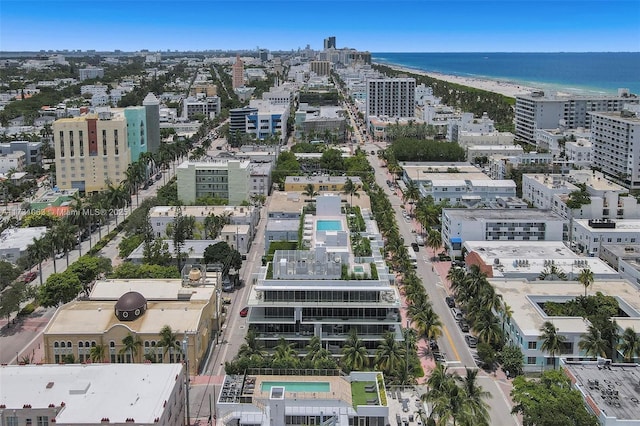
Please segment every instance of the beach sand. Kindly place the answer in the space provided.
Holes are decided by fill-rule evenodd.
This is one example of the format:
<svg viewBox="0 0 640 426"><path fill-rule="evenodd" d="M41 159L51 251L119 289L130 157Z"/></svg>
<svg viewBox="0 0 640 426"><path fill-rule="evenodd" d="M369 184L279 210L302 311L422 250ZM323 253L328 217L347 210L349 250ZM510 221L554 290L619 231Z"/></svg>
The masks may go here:
<svg viewBox="0 0 640 426"><path fill-rule="evenodd" d="M515 98L517 95L530 93L541 89L525 86L503 81L466 77L456 76L432 72L428 72L387 64L380 64L387 66L396 70L418 75L424 75L436 79L474 88L496 93L509 97Z"/></svg>

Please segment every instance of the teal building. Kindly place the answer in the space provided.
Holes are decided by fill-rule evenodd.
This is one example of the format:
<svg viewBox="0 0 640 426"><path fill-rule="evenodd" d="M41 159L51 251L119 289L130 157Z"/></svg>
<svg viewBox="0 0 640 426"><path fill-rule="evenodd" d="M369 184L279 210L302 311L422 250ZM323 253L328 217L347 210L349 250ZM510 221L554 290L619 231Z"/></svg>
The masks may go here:
<svg viewBox="0 0 640 426"><path fill-rule="evenodd" d="M138 161L141 153L148 151L147 142L147 132L146 109L142 106L132 106L124 109L124 112L127 124L127 129L128 143L131 155L130 161L133 162Z"/></svg>

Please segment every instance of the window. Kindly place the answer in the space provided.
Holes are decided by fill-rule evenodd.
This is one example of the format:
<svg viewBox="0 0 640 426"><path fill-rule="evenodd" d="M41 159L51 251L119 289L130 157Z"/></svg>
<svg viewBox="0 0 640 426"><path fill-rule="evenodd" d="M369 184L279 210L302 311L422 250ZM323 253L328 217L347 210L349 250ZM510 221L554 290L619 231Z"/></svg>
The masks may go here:
<svg viewBox="0 0 640 426"><path fill-rule="evenodd" d="M107 154L107 141L106 130L102 130L102 141L103 155L106 156Z"/></svg>
<svg viewBox="0 0 640 426"><path fill-rule="evenodd" d="M32 420L31 418L27 418L26 420L25 418L25 422L26 426L32 426Z"/></svg>
<svg viewBox="0 0 640 426"><path fill-rule="evenodd" d="M59 134L59 143L60 153L60 157L64 157L65 156L64 145L64 135L63 131L60 131Z"/></svg>
<svg viewBox="0 0 640 426"><path fill-rule="evenodd" d="M37 416L37 426L48 426L49 421L48 420L48 416Z"/></svg>
<svg viewBox="0 0 640 426"><path fill-rule="evenodd" d="M84 156L84 146L83 135L83 131L81 130L77 133L79 133L79 146L80 152L79 154L81 157Z"/></svg>
<svg viewBox="0 0 640 426"><path fill-rule="evenodd" d="M528 344L528 349L536 349L537 347L537 341L529 341Z"/></svg>
<svg viewBox="0 0 640 426"><path fill-rule="evenodd" d="M18 417L14 416L12 417L8 417L6 418L7 422L7 426L18 426Z"/></svg>

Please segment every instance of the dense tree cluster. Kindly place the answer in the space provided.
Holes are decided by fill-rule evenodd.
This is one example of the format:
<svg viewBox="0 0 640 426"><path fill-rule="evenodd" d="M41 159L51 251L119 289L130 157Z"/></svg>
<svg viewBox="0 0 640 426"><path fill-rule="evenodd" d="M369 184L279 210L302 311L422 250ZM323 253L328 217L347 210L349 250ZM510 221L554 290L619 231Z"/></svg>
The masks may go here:
<svg viewBox="0 0 640 426"><path fill-rule="evenodd" d="M456 162L465 160L465 151L458 144L449 142L408 138L398 138L388 149L397 161L410 161L425 162L429 161L438 162Z"/></svg>

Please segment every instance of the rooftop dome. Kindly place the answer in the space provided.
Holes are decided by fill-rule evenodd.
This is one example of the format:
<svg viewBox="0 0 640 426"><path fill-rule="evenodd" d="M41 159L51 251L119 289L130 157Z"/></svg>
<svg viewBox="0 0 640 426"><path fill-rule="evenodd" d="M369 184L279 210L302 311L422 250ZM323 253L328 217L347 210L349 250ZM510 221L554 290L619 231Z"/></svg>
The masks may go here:
<svg viewBox="0 0 640 426"><path fill-rule="evenodd" d="M119 320L126 321L133 321L142 315L146 310L147 302L144 296L137 292L131 291L122 295L117 302L114 308L115 310L115 314Z"/></svg>

